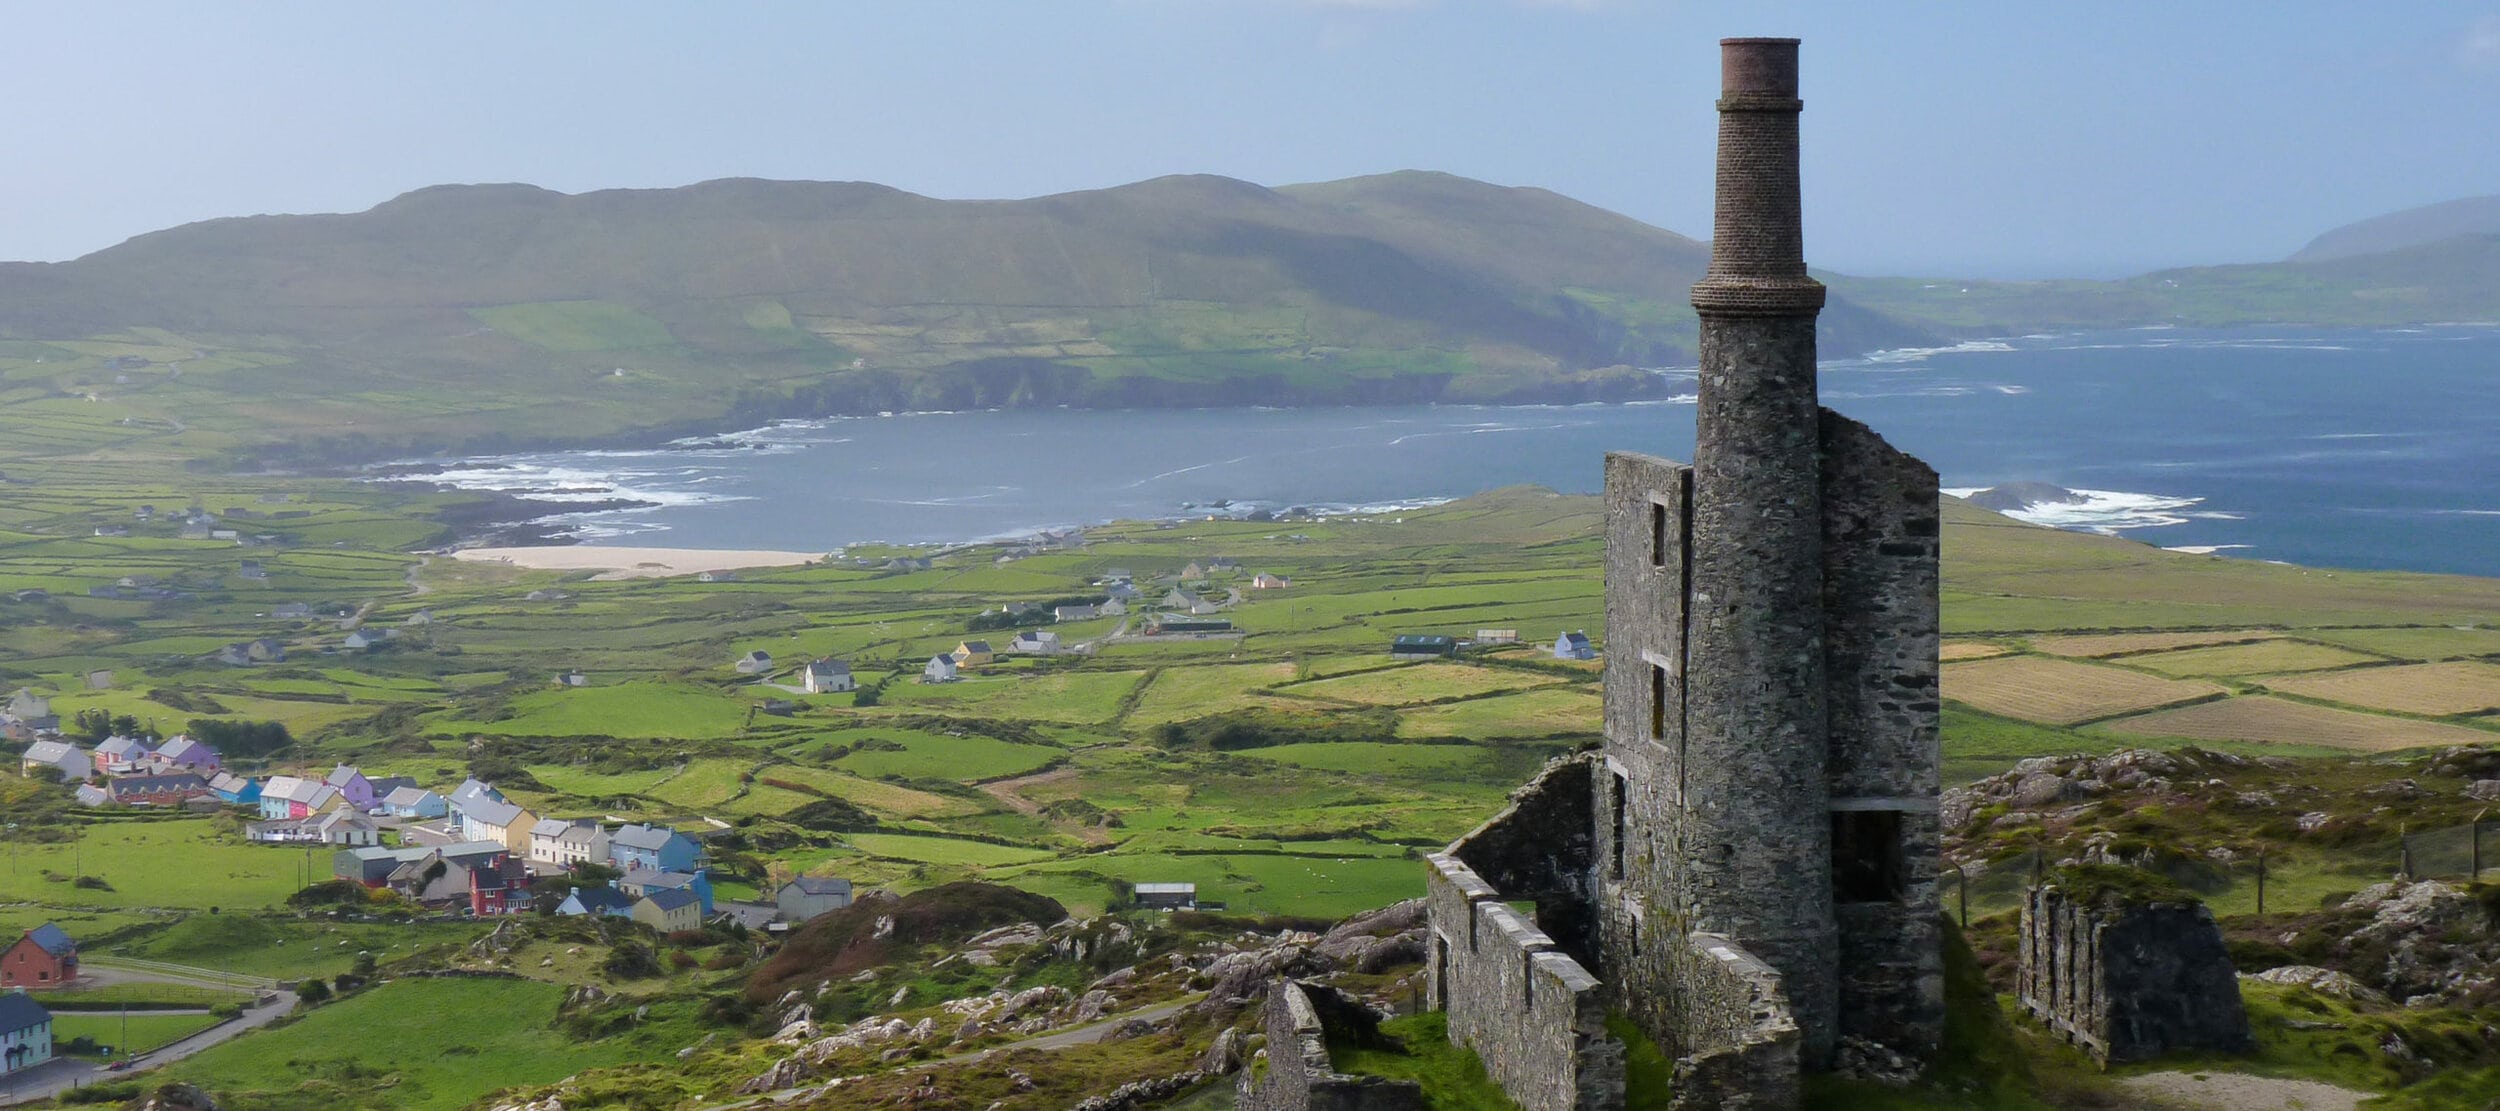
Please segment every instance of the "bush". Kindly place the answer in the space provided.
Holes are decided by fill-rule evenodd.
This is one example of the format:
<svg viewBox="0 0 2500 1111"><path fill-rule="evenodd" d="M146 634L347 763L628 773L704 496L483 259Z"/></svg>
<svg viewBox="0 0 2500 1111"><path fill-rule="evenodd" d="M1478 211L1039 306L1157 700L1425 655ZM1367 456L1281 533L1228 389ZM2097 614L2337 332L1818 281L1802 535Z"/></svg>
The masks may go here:
<svg viewBox="0 0 2500 1111"><path fill-rule="evenodd" d="M682 949L670 950L668 961L671 968L678 971L683 971L694 968L699 962L693 954Z"/></svg>
<svg viewBox="0 0 2500 1111"><path fill-rule="evenodd" d="M334 879L313 884L287 897L288 905L301 909L326 908L336 906L363 906L370 901L369 890L362 885L350 881Z"/></svg>
<svg viewBox="0 0 2500 1111"><path fill-rule="evenodd" d="M661 975L663 972L651 947L636 941L620 940L613 945L601 968L611 977L624 980L640 979Z"/></svg>
<svg viewBox="0 0 2500 1111"><path fill-rule="evenodd" d="M82 889L108 891L114 890L111 884L101 877L90 875L79 875L71 882L74 887Z"/></svg>
<svg viewBox="0 0 2500 1111"><path fill-rule="evenodd" d="M332 994L329 984L318 978L304 980L297 988L297 994L302 1003L316 1005L329 999Z"/></svg>

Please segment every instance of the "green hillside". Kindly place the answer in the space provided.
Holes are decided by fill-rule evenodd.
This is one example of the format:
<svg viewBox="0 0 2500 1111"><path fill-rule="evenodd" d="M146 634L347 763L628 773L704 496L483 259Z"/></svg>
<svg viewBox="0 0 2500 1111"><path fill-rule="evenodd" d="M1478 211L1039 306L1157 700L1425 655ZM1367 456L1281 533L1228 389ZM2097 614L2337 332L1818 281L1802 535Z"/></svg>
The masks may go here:
<svg viewBox="0 0 2500 1111"><path fill-rule="evenodd" d="M1704 245L1541 190L1503 188L1440 174L1404 173L1274 190L1218 177L1168 177L1111 189L1012 201L939 201L872 184L722 180L676 189L561 194L520 184L421 189L359 214L222 219L156 232L69 263L1 265L0 414L22 419L65 408L121 428L181 424L189 452L248 457L280 444L331 457L711 428L783 415L1026 405L1138 406L1631 398L1663 388L1639 367L1689 361L1695 328L1687 293L1707 259ZM1925 336L1843 304L1829 316L1830 343L1861 350Z"/></svg>

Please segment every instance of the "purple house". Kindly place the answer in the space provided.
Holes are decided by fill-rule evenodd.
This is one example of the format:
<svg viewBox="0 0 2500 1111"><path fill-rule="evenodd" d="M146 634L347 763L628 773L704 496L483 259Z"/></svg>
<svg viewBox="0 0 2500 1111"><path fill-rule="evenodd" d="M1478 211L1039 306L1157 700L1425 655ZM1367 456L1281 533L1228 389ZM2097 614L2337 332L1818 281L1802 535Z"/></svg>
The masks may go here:
<svg viewBox="0 0 2500 1111"><path fill-rule="evenodd" d="M184 772L212 775L221 770L220 756L214 749L186 735L178 735L166 741L154 752L153 761L161 771L169 773Z"/></svg>
<svg viewBox="0 0 2500 1111"><path fill-rule="evenodd" d="M342 764L337 766L323 781L339 792L348 805L360 811L370 810L375 804L376 798L372 783L356 766Z"/></svg>

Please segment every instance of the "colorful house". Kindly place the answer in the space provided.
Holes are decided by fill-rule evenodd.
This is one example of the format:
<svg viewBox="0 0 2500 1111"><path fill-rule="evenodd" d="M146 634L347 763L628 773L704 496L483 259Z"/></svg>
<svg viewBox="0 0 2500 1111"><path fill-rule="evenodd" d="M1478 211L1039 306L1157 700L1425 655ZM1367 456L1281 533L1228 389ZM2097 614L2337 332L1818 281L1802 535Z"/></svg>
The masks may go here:
<svg viewBox="0 0 2500 1111"><path fill-rule="evenodd" d="M693 870L702 860L703 853L699 843L674 829L642 824L628 824L619 828L610 838L610 863L629 872L639 869L657 872L685 872Z"/></svg>
<svg viewBox="0 0 2500 1111"><path fill-rule="evenodd" d="M428 819L445 817L448 812L448 802L439 794L412 785L395 789L381 799L381 809L388 815L405 818Z"/></svg>
<svg viewBox="0 0 2500 1111"><path fill-rule="evenodd" d="M704 870L696 869L690 872L631 869L616 882L617 889L629 897L639 897L663 890L684 890L697 896L702 914L709 915L714 911L713 889Z"/></svg>
<svg viewBox="0 0 2500 1111"><path fill-rule="evenodd" d="M539 818L533 812L506 799L499 791L475 779L465 781L448 800L449 815L460 824L463 838L470 841L495 841L505 844L514 854L526 857L530 847L530 835Z"/></svg>
<svg viewBox="0 0 2500 1111"><path fill-rule="evenodd" d="M342 850L334 856L334 876L369 887L387 887L425 906L465 911L476 916L493 916L527 910L526 868L499 842L486 841L437 846L385 847L375 846Z"/></svg>
<svg viewBox="0 0 2500 1111"><path fill-rule="evenodd" d="M75 980L79 974L79 954L74 940L56 924L47 923L25 932L14 944L0 951L0 988L51 988Z"/></svg>
<svg viewBox="0 0 2500 1111"><path fill-rule="evenodd" d="M957 666L978 666L993 662L997 653L986 640L967 640L959 644L952 654Z"/></svg>
<svg viewBox="0 0 2500 1111"><path fill-rule="evenodd" d="M262 785L259 805L263 817L273 819L303 818L337 807L342 800L338 791L324 782L295 776L273 776Z"/></svg>
<svg viewBox="0 0 2500 1111"><path fill-rule="evenodd" d="M154 767L164 772L190 772L206 776L216 774L221 769L221 758L216 750L186 735L178 735L166 741L156 749L151 758Z"/></svg>
<svg viewBox="0 0 2500 1111"><path fill-rule="evenodd" d="M154 751L144 740L132 737L115 735L98 744L93 756L96 770L107 775L131 774L139 769Z"/></svg>
<svg viewBox="0 0 2500 1111"><path fill-rule="evenodd" d="M258 807L263 790L259 782L248 777L229 772L220 772L209 780L211 793L222 802L233 805Z"/></svg>
<svg viewBox="0 0 2500 1111"><path fill-rule="evenodd" d="M633 904L628 917L663 933L701 929L704 914L697 896L690 891L662 889L653 891L643 896Z"/></svg>
<svg viewBox="0 0 2500 1111"><path fill-rule="evenodd" d="M46 1009L23 992L0 993L0 1076L8 1076L43 1065L52 1059L52 1017Z"/></svg>
<svg viewBox="0 0 2500 1111"><path fill-rule="evenodd" d="M337 766L323 781L339 792L347 805L361 811L371 809L377 800L371 781L355 766L342 764Z"/></svg>

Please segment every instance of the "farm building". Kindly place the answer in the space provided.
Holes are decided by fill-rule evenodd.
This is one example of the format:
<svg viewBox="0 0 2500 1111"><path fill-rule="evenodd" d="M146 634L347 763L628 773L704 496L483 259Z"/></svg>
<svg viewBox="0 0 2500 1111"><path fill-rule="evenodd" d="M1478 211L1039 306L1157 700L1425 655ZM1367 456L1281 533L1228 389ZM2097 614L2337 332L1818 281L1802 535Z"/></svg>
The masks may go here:
<svg viewBox="0 0 2500 1111"><path fill-rule="evenodd" d="M1197 908L1197 889L1195 883L1137 883L1132 889L1137 906L1143 909L1164 910L1192 910Z"/></svg>
<svg viewBox="0 0 2500 1111"><path fill-rule="evenodd" d="M1068 605L1055 607L1053 611L1053 617L1056 622L1068 622L1090 620L1101 615L1100 607L1095 605Z"/></svg>
<svg viewBox="0 0 2500 1111"><path fill-rule="evenodd" d="M1050 655L1057 654L1061 649L1061 642L1057 633L1044 630L1026 630L1018 633L1010 643L1008 651L1019 654Z"/></svg>
<svg viewBox="0 0 2500 1111"><path fill-rule="evenodd" d="M814 694L845 692L855 690L857 685L848 662L828 658L811 661L806 667L802 677L804 690Z"/></svg>
<svg viewBox="0 0 2500 1111"><path fill-rule="evenodd" d="M79 977L79 952L75 941L56 924L46 923L27 931L14 943L0 953L0 988L56 987Z"/></svg>
<svg viewBox="0 0 2500 1111"><path fill-rule="evenodd" d="M312 616L312 607L307 603L297 602L281 603L272 609L271 616L282 619L304 619Z"/></svg>
<svg viewBox="0 0 2500 1111"><path fill-rule="evenodd" d="M557 685L574 688L586 687L590 684L587 674L576 669L559 674L555 679Z"/></svg>
<svg viewBox="0 0 2500 1111"><path fill-rule="evenodd" d="M1517 629L1477 629L1472 639L1479 645L1504 645L1517 643L1520 638Z"/></svg>
<svg viewBox="0 0 2500 1111"><path fill-rule="evenodd" d="M732 664L737 672L749 675L764 674L772 671L773 657L768 653L757 649L741 656Z"/></svg>
<svg viewBox="0 0 2500 1111"><path fill-rule="evenodd" d="M1390 650L1393 659L1404 660L1418 660L1448 657L1456 654L1456 641L1451 636L1407 634L1394 637Z"/></svg>
<svg viewBox="0 0 2500 1111"><path fill-rule="evenodd" d="M1269 573L1261 573L1253 577L1250 584L1253 589L1266 590L1283 589L1290 586L1290 579Z"/></svg>
<svg viewBox="0 0 2500 1111"><path fill-rule="evenodd" d="M1574 631L1560 634L1552 650L1553 658L1568 660L1594 660L1597 654L1585 632Z"/></svg>
<svg viewBox="0 0 2500 1111"><path fill-rule="evenodd" d="M46 1064L53 1058L52 1019L49 1011L24 992L0 993L0 1076L11 1075Z"/></svg>
<svg viewBox="0 0 2500 1111"><path fill-rule="evenodd" d="M800 876L781 887L775 895L780 919L789 922L804 922L825 913L849 906L853 900L853 887L850 880L841 878Z"/></svg>
<svg viewBox="0 0 2500 1111"><path fill-rule="evenodd" d="M955 681L959 676L955 659L951 655L941 654L932 658L925 667L921 680L925 683L943 683Z"/></svg>
<svg viewBox="0 0 2500 1111"><path fill-rule="evenodd" d="M1221 633L1233 631L1233 626L1229 620L1176 614L1156 614L1146 619L1144 632L1148 635L1195 633Z"/></svg>

